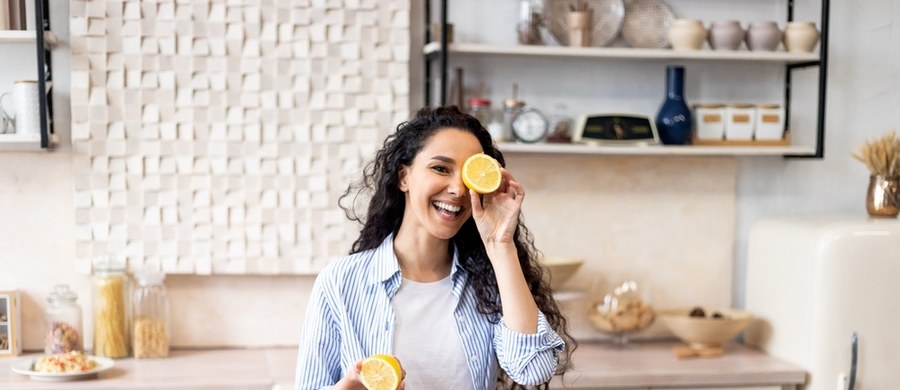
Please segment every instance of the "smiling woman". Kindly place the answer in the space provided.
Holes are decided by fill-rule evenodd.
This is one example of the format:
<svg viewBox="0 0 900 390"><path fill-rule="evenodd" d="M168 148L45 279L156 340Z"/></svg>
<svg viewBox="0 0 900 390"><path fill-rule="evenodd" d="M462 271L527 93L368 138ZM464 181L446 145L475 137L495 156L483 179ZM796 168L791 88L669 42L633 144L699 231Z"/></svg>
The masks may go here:
<svg viewBox="0 0 900 390"><path fill-rule="evenodd" d="M361 359L374 354L392 354L404 368L404 388L495 389L499 377L505 389L547 385L552 376L564 372L574 345L536 259L533 239L519 217L525 188L503 167L503 156L494 148L491 137L478 120L452 107L420 109L410 120L398 126L364 170L361 180L351 185L340 199L348 217L364 224L348 256L330 264L319 274L311 295L298 360L296 389L349 388L360 385ZM478 154L498 163L499 187L483 194L467 188L463 180L466 160ZM356 214L352 204L360 199L369 199L364 217Z"/></svg>

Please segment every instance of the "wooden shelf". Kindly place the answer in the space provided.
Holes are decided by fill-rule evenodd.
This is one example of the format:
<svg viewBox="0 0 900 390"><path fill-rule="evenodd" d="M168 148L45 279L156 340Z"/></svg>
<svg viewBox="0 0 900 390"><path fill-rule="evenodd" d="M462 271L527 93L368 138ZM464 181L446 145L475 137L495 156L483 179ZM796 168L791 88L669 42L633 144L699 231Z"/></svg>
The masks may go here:
<svg viewBox="0 0 900 390"><path fill-rule="evenodd" d="M0 134L0 152L9 151L41 151L50 150L41 148L41 141L39 136L33 137L29 137L13 134ZM50 142L51 146L57 144L57 139L55 135L51 135Z"/></svg>
<svg viewBox="0 0 900 390"><path fill-rule="evenodd" d="M470 43L450 43L448 52L459 55L527 56L536 57L571 57L592 58L658 60L724 61L753 62L765 62L785 64L790 64L816 62L820 60L818 53L792 53L781 51L768 52L743 50L733 51L717 51L709 50L687 51L679 51L668 49L601 48L593 47L584 48L555 46L497 45ZM424 54L429 55L440 53L440 44L436 42L431 42L424 47Z"/></svg>
<svg viewBox="0 0 900 390"><path fill-rule="evenodd" d="M0 43L14 43L33 44L36 40L36 35L34 31L26 30L0 30Z"/></svg>
<svg viewBox="0 0 900 390"><path fill-rule="evenodd" d="M36 40L36 35L34 31L30 30L0 30L0 44L35 44ZM58 43L57 37L51 31L45 31L44 34L45 46L52 47Z"/></svg>
<svg viewBox="0 0 900 390"><path fill-rule="evenodd" d="M684 146L656 145L626 146L585 144L551 143L521 144L517 143L498 143L497 146L500 151L506 154L568 154L572 155L649 156L774 156L797 155L815 155L815 147L797 146L704 146L688 145Z"/></svg>

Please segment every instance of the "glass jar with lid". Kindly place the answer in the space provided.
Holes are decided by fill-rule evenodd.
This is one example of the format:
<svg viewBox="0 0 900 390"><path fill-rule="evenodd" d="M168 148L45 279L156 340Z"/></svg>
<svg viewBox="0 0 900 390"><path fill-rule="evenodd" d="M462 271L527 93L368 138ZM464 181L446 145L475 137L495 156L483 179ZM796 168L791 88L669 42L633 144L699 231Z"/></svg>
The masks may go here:
<svg viewBox="0 0 900 390"><path fill-rule="evenodd" d="M124 263L108 259L104 259L95 264L92 282L94 333L93 354L113 358L127 357L129 353L129 282Z"/></svg>
<svg viewBox="0 0 900 390"><path fill-rule="evenodd" d="M69 285L60 284L55 286L53 291L47 297L48 304L45 310L44 316L46 327L44 350L45 354L55 354L76 351L83 352L82 335L82 311L77 302L77 294L69 289Z"/></svg>
<svg viewBox="0 0 900 390"><path fill-rule="evenodd" d="M468 100L469 114L479 120L483 127L487 128L487 127L491 122L493 118L491 107L491 100L486 98L471 98Z"/></svg>
<svg viewBox="0 0 900 390"><path fill-rule="evenodd" d="M134 312L134 319L132 333L133 337L132 344L135 358L156 358L169 356L169 334L168 299L163 281L166 275L159 271L147 269L135 273L136 287L132 296L132 301Z"/></svg>

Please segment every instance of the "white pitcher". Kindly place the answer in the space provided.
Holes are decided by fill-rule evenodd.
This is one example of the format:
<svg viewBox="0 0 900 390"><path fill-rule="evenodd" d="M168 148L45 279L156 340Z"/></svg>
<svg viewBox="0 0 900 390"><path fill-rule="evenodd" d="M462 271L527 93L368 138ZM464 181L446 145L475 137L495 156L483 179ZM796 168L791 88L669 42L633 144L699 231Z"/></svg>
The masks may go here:
<svg viewBox="0 0 900 390"><path fill-rule="evenodd" d="M12 114L8 112L1 106L4 99L11 92L7 92L0 96L0 111L4 111L0 116L0 133L6 132L11 133L15 133L24 136L37 137L40 133L40 118L39 85L37 81L33 80L20 80L15 82L14 88L12 93L13 105L14 109Z"/></svg>

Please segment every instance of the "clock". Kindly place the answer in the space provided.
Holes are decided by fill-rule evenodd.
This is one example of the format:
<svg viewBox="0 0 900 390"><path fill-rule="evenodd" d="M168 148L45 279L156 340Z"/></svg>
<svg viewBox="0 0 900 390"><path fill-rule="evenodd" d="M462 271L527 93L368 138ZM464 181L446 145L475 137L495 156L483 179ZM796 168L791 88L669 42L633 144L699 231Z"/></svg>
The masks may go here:
<svg viewBox="0 0 900 390"><path fill-rule="evenodd" d="M527 143L534 143L542 141L548 135L549 126L549 122L545 115L534 108L523 108L516 114L511 123L512 133L517 141Z"/></svg>
<svg viewBox="0 0 900 390"><path fill-rule="evenodd" d="M573 142L611 144L640 145L659 144L660 140L654 120L645 115L627 114L590 114L581 117L574 129Z"/></svg>

